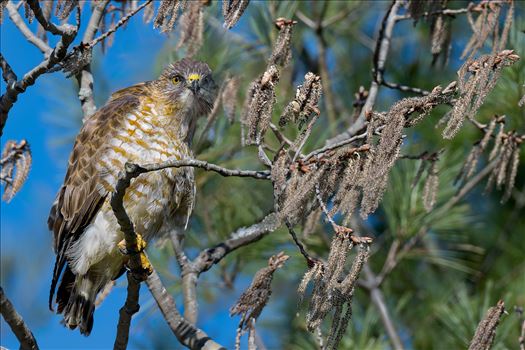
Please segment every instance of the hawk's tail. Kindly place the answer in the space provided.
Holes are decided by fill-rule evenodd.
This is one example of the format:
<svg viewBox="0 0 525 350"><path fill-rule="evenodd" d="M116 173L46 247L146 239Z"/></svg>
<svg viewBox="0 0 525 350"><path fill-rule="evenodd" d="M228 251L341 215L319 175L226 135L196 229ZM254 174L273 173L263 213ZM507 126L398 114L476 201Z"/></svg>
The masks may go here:
<svg viewBox="0 0 525 350"><path fill-rule="evenodd" d="M78 327L80 331L83 335L88 336L92 330L96 296L101 289L108 281L101 281L99 276L96 277L89 273L75 276L68 265L65 270L57 292L57 300L58 305L57 312L64 315L63 324L69 328L74 329Z"/></svg>

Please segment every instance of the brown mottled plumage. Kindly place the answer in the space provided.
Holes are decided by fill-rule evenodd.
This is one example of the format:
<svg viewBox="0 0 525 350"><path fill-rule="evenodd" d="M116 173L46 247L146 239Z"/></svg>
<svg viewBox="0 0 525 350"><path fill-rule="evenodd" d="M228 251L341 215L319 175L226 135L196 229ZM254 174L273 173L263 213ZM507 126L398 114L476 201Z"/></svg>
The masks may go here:
<svg viewBox="0 0 525 350"><path fill-rule="evenodd" d="M118 278L124 271L126 258L118 249L117 244L123 237L112 211L109 201L118 177L126 162L142 164L192 157L190 146L197 117L209 112L213 103L216 87L209 68L205 63L184 59L165 69L158 80L143 83L117 91L103 107L86 122L76 139L63 185L59 191L47 222L54 235L54 248L57 255L49 299L49 305L52 310L53 297L60 275L62 276L57 292L57 313L64 313L64 324L72 329L78 326L82 334L89 335L93 325L93 314L96 295L112 280ZM164 170L143 175L133 180L124 197L124 204L137 232L147 241L166 232L175 225L185 226L192 210L195 192L192 168Z"/></svg>

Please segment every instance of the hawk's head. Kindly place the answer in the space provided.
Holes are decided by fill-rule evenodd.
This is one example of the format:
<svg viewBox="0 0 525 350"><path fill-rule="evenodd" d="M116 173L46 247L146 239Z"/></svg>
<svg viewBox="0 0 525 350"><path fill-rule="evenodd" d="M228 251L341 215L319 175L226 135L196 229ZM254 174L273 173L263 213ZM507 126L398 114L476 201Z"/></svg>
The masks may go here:
<svg viewBox="0 0 525 350"><path fill-rule="evenodd" d="M214 102L217 86L212 77L212 73L209 67L206 63L192 60L193 59L185 58L170 65L164 70L159 78L157 86L159 86L165 100L175 104L180 108L194 114L200 115L207 114L212 108Z"/></svg>

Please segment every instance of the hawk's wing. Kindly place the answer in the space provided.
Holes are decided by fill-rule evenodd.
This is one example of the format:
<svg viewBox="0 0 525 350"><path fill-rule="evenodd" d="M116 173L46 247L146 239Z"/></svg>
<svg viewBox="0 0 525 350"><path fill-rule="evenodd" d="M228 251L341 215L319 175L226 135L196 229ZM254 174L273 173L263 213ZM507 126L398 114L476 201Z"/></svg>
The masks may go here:
<svg viewBox="0 0 525 350"><path fill-rule="evenodd" d="M126 115L139 106L141 92L144 92L145 83L119 91L112 96L108 103L87 120L76 139L73 150L70 156L68 168L63 185L59 191L50 212L48 223L49 229L53 231L54 237L54 248L57 255L53 275L50 294L50 306L57 282L65 263L65 253L70 244L80 236L93 219L108 195L108 189L101 184L102 178L117 180L119 169L106 169L102 171L96 167L97 162L107 150L106 145L119 128ZM115 187L115 183L110 183L111 187Z"/></svg>

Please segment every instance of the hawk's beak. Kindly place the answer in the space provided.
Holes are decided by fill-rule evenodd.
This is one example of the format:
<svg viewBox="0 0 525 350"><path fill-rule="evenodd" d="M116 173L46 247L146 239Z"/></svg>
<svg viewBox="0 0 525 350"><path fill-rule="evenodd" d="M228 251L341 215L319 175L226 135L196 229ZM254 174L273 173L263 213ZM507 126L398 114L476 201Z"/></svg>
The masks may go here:
<svg viewBox="0 0 525 350"><path fill-rule="evenodd" d="M200 88L200 80L201 76L198 74L190 74L187 80L188 87L194 94L198 92Z"/></svg>

